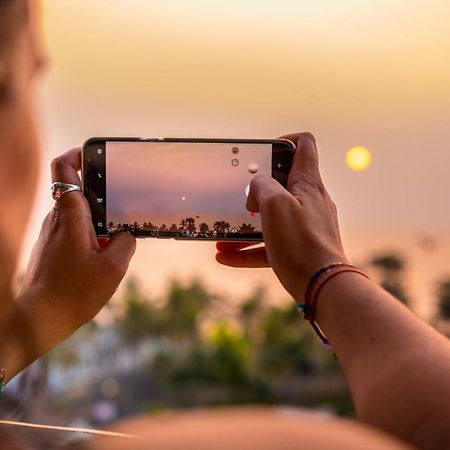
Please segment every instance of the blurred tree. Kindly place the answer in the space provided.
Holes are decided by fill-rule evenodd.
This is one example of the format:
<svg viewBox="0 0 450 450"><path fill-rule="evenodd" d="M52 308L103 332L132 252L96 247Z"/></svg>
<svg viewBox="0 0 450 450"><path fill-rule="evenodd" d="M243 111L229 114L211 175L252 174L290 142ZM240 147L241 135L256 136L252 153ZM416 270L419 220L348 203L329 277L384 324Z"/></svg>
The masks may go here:
<svg viewBox="0 0 450 450"><path fill-rule="evenodd" d="M380 274L379 282L382 287L403 303L407 305L409 302L408 296L404 287L404 281L403 281L405 269L405 263L403 259L400 255L392 253L383 253L373 257L369 264L379 270Z"/></svg>
<svg viewBox="0 0 450 450"><path fill-rule="evenodd" d="M123 334L126 344L135 344L145 337L157 335L162 330L161 317L161 313L153 306L149 300L142 295L135 280L131 279L127 284L124 296L125 309L124 314L118 324Z"/></svg>
<svg viewBox="0 0 450 450"><path fill-rule="evenodd" d="M311 340L308 334L305 334L304 329L301 325L301 318L296 304L289 304L286 308L272 307L262 321L261 325L264 335L261 351L260 359L262 368L269 374L277 376L288 373L294 374L299 372L308 373L315 368L314 366L310 344Z"/></svg>
<svg viewBox="0 0 450 450"><path fill-rule="evenodd" d="M215 297L210 293L207 290L199 280L193 280L188 286L183 286L176 280L171 283L167 296L167 300L162 312L164 316L164 330L166 334L174 338L191 340L198 338L199 324L199 315L207 310Z"/></svg>
<svg viewBox="0 0 450 450"><path fill-rule="evenodd" d="M247 339L227 323L223 322L216 326L209 338L209 342L211 346L213 373L214 377L219 383L236 385L247 384L249 379L249 370L248 363L251 349Z"/></svg>
<svg viewBox="0 0 450 450"><path fill-rule="evenodd" d="M251 296L243 300L239 309L239 319L243 327L245 335L251 340L253 346L260 345L262 337L261 320L262 322L263 315L266 311L265 305L266 293L264 287L258 286Z"/></svg>
<svg viewBox="0 0 450 450"><path fill-rule="evenodd" d="M439 318L446 320L450 320L450 277L440 282L437 293L438 295L438 312Z"/></svg>
<svg viewBox="0 0 450 450"><path fill-rule="evenodd" d="M175 389L180 387L179 383L192 383L197 386L201 383L217 386L227 386L235 389L250 383L249 369L249 357L251 349L248 340L236 328L225 322L220 322L213 327L209 335L189 348L173 352L170 358L166 352L161 352L155 360L157 367L164 370L164 378L172 380Z"/></svg>

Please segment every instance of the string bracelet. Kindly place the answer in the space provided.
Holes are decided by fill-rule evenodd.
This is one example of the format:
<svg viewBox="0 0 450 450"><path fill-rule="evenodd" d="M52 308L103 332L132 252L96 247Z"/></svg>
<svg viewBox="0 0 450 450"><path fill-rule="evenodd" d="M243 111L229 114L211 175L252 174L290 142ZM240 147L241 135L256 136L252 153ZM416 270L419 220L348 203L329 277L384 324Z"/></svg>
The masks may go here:
<svg viewBox="0 0 450 450"><path fill-rule="evenodd" d="M324 344L328 346L331 345L323 332L320 328L315 319L316 315L316 307L319 295L323 287L332 279L339 274L349 272L357 273L367 278L369 277L354 266L349 264L339 262L341 263L334 263L320 269L313 274L310 279L305 290L305 297L304 304L300 304L298 308L303 311L305 320L309 321L313 329Z"/></svg>
<svg viewBox="0 0 450 450"><path fill-rule="evenodd" d="M0 368L0 399L3 395L3 394L5 386L6 373L6 369L2 368Z"/></svg>

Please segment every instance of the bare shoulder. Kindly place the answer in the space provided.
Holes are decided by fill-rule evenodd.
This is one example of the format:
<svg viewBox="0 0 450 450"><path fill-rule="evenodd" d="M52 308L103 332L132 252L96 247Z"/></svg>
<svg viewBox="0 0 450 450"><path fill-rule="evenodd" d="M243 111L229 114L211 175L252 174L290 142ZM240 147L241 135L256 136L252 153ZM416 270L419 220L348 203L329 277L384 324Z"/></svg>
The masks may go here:
<svg viewBox="0 0 450 450"><path fill-rule="evenodd" d="M183 450L229 450L252 449L265 450L282 448L286 450L318 449L323 450L380 450L407 450L411 447L387 435L353 421L334 418L329 415L291 408L273 408L254 407L250 408L236 408L204 409L178 413L164 413L154 416L142 416L128 420L115 427L113 431L136 435L133 440L132 449ZM115 450L131 448L128 438L115 438L105 437L97 440L90 445L89 450Z"/></svg>

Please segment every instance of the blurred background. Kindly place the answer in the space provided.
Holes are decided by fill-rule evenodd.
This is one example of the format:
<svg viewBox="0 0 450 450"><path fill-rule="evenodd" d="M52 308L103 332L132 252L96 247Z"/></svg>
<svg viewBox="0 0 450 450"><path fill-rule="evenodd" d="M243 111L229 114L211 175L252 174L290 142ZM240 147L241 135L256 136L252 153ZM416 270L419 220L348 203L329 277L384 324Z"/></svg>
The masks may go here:
<svg viewBox="0 0 450 450"><path fill-rule="evenodd" d="M39 108L43 129L44 162L36 206L23 254L22 272L45 214L51 207L49 164L53 157L93 136L198 137L272 138L293 131L312 131L318 139L323 178L338 207L344 243L349 257L417 313L447 333L450 314L450 209L448 204L450 155L450 27L450 4L445 0L341 0L318 0L311 2L292 0L216 0L95 0L43 0L42 24L51 65L40 90ZM293 303L269 269L241 270L219 266L214 260L214 244L148 240L138 242L138 249L123 285L99 317L16 380L17 389L27 386L43 394L25 405L11 395L15 417L39 417L40 421L70 425L105 426L127 415L188 406L252 403L287 404L324 410L333 414L354 414L341 372L328 349L323 348L295 310Z"/></svg>

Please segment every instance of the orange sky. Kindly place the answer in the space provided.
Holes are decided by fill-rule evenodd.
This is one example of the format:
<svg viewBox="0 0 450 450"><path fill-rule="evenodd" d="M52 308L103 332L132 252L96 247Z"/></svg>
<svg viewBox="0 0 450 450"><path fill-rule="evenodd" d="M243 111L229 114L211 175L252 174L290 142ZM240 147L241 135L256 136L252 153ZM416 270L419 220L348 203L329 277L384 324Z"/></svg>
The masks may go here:
<svg viewBox="0 0 450 450"><path fill-rule="evenodd" d="M54 155L95 135L177 136L270 138L296 130L313 131L319 140L323 177L337 204L346 242L355 256L385 245L402 247L421 259L415 236L426 233L440 237L442 256L450 249L445 238L450 222L449 191L450 143L450 3L445 0L377 0L256 1L158 0L80 0L74 1L44 0L44 31L52 66L42 86L40 108L44 133L45 158L37 205L24 253L24 261L46 210L50 207L48 163ZM268 279L256 273L215 268L210 244L172 244L164 250L161 243L139 243L139 270L133 266L148 287L163 285L173 272L185 277L195 271L186 265L193 248L201 263L218 281L211 284L220 288L222 281L240 280L233 294L245 293L255 279ZM437 257L435 267L431 260L424 270L416 268L412 278L423 280L415 296L428 299L431 289L427 284L435 276L450 270L450 258ZM353 173L345 165L345 150L354 145L367 145L373 153L373 164L367 172ZM160 263L157 280L149 282L141 267L163 259L165 252L170 256L170 264Z"/></svg>

